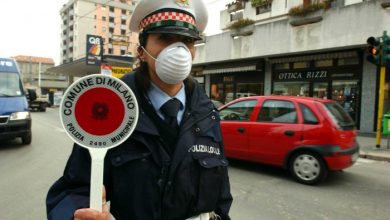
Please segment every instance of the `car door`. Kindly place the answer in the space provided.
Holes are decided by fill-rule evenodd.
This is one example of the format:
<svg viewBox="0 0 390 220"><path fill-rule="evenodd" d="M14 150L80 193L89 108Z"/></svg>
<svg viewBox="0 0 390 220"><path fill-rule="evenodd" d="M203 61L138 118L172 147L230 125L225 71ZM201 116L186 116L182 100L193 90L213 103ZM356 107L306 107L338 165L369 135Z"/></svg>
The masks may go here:
<svg viewBox="0 0 390 220"><path fill-rule="evenodd" d="M248 159L248 132L250 131L251 121L250 123L251 116L253 119L254 110L257 100L255 99L246 99L248 100L243 100L232 103L220 110L221 124L222 133L225 151L226 155L229 157L241 159Z"/></svg>
<svg viewBox="0 0 390 220"><path fill-rule="evenodd" d="M249 154L254 161L276 165L282 165L285 157L289 151L295 147L300 145L301 143L303 128L300 122L301 120L297 104L291 100L265 99L261 105L259 113L248 134L249 150Z"/></svg>

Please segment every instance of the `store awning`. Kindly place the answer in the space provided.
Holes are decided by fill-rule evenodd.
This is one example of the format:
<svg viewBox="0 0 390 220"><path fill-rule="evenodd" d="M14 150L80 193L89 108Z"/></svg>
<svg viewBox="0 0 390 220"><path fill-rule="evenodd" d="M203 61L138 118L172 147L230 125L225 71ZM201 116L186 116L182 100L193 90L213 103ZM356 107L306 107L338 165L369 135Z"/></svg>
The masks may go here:
<svg viewBox="0 0 390 220"><path fill-rule="evenodd" d="M75 76L80 77L92 74L99 73L100 73L100 66L92 65L87 65L86 62L85 57L80 59L79 59L72 62L63 64L47 69L47 72L63 74L71 76ZM123 67L132 67L134 62L134 58L132 57L123 56L105 55L103 59L106 63L112 66Z"/></svg>
<svg viewBox="0 0 390 220"><path fill-rule="evenodd" d="M209 69L205 69L203 72L203 74L214 74L225 73L240 72L255 71L256 69L256 65L252 65L248 66L244 66L234 67L227 68Z"/></svg>
<svg viewBox="0 0 390 220"><path fill-rule="evenodd" d="M342 52L325 53L319 54L310 55L298 56L289 57L277 58L273 58L269 59L269 62L273 64L281 63L298 62L308 61L317 60L336 59L337 58L347 58L358 57L358 55L357 51L344 51Z"/></svg>

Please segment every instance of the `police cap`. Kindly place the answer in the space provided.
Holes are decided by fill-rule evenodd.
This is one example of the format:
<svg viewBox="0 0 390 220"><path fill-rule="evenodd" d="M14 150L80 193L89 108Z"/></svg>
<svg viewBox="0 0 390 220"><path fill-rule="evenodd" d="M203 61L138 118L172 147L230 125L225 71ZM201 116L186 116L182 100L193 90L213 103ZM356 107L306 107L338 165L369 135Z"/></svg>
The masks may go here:
<svg viewBox="0 0 390 220"><path fill-rule="evenodd" d="M181 35L197 39L200 39L200 35L204 30L206 26L208 17L206 8L203 0L140 0L140 1L135 8L130 21L130 29L132 32L147 33L164 33Z"/></svg>

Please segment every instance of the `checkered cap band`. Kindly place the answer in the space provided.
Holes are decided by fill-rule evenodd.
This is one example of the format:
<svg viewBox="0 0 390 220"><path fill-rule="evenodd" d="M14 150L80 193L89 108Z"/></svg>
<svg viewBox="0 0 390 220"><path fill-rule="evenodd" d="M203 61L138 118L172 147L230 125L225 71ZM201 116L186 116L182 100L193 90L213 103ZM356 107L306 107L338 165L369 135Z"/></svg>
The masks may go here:
<svg viewBox="0 0 390 220"><path fill-rule="evenodd" d="M179 12L174 12L171 11L167 12L161 12L154 14L151 15L145 18L141 21L139 26L139 30L142 30L149 26L149 25L157 23L158 23L162 24L166 22L160 22L163 21L169 21L169 20L173 21L177 21L187 23L195 27L195 22L194 18L190 15L185 13ZM151 25L154 26L156 25Z"/></svg>

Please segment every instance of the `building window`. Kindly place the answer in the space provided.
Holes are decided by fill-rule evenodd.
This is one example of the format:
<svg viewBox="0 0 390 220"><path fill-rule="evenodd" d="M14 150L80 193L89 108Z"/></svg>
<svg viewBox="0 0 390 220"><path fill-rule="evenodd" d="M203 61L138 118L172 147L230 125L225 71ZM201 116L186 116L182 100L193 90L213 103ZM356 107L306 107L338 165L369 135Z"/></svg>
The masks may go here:
<svg viewBox="0 0 390 220"><path fill-rule="evenodd" d="M102 21L106 21L106 17L104 16L102 16Z"/></svg>
<svg viewBox="0 0 390 220"><path fill-rule="evenodd" d="M127 10L122 9L121 11L122 15L126 15L127 14Z"/></svg>
<svg viewBox="0 0 390 220"><path fill-rule="evenodd" d="M110 34L114 33L114 28L109 27L111 28L109 28L109 33L112 33Z"/></svg>
<svg viewBox="0 0 390 220"><path fill-rule="evenodd" d="M126 54L126 50L122 50L120 51L121 55L125 55Z"/></svg>
<svg viewBox="0 0 390 220"><path fill-rule="evenodd" d="M243 10L241 10L234 12L230 13L230 21L232 22L243 18Z"/></svg>
<svg viewBox="0 0 390 220"><path fill-rule="evenodd" d="M110 23L114 23L115 18L114 17L110 17L109 20Z"/></svg>
<svg viewBox="0 0 390 220"><path fill-rule="evenodd" d="M115 12L115 8L110 6L109 9L110 12Z"/></svg>
<svg viewBox="0 0 390 220"><path fill-rule="evenodd" d="M121 30L121 35L126 35L126 30L121 29L123 30Z"/></svg>
<svg viewBox="0 0 390 220"><path fill-rule="evenodd" d="M105 33L106 31L106 27L103 26L102 28L102 32Z"/></svg>
<svg viewBox="0 0 390 220"><path fill-rule="evenodd" d="M122 25L126 25L126 20L124 19L122 19L121 22Z"/></svg>
<svg viewBox="0 0 390 220"><path fill-rule="evenodd" d="M277 70L281 70L290 69L290 63L276 63L278 64L274 64L274 69Z"/></svg>
<svg viewBox="0 0 390 220"><path fill-rule="evenodd" d="M309 68L310 67L310 63L309 61L306 61L302 62L294 62L293 65L293 69Z"/></svg>
<svg viewBox="0 0 390 220"><path fill-rule="evenodd" d="M329 60L318 60L314 61L314 66L317 67L329 67L333 66L333 60L331 59L327 59Z"/></svg>
<svg viewBox="0 0 390 220"><path fill-rule="evenodd" d="M357 57L354 57L350 58L342 58L338 59L338 64L339 66L350 65L355 65L359 64L359 59Z"/></svg>
<svg viewBox="0 0 390 220"><path fill-rule="evenodd" d="M108 54L112 54L113 52L113 51L110 47L108 50Z"/></svg>

